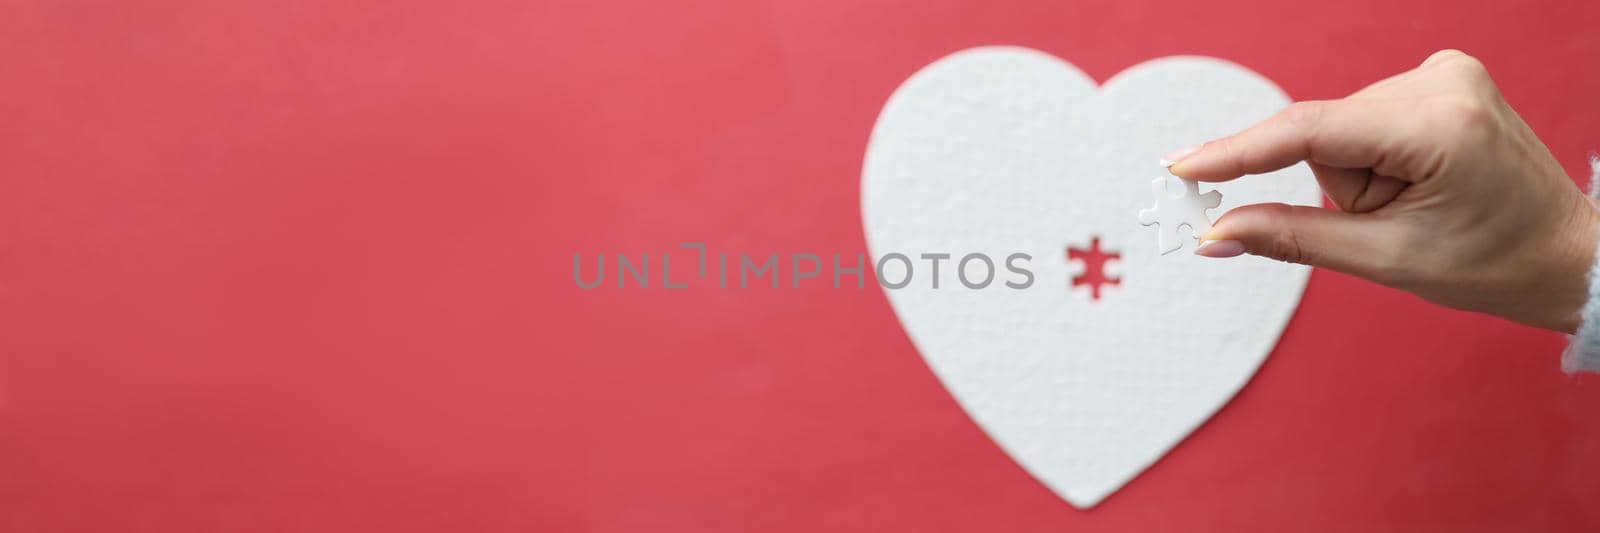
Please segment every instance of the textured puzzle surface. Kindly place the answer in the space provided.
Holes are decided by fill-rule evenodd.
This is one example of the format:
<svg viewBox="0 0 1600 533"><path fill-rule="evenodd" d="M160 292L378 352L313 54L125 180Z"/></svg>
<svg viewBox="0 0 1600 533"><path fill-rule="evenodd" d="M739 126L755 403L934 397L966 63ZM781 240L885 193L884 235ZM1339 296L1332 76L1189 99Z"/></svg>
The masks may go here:
<svg viewBox="0 0 1600 533"><path fill-rule="evenodd" d="M890 302L922 356L971 417L1027 471L1075 506L1092 507L1157 460L1230 399L1269 354L1298 303L1310 269L1247 256L1223 262L1180 253L1164 258L1148 249L1149 229L1133 223L1132 214L1151 205L1150 191L1138 177L1149 171L1151 155L1241 129L1285 107L1289 101L1271 82L1231 63L1203 58L1163 58L1133 66L1100 86L1070 64L1042 52L1010 46L965 50L932 63L903 83L886 104L870 139L863 178L863 220L872 253L938 251L1030 254L1037 283L1027 290L933 290L925 283L887 292ZM1321 196L1308 169L1300 166L1228 183L1227 203L1215 192L1162 198L1153 214L1170 246L1180 225L1207 228L1205 209L1269 201L1315 205Z"/></svg>

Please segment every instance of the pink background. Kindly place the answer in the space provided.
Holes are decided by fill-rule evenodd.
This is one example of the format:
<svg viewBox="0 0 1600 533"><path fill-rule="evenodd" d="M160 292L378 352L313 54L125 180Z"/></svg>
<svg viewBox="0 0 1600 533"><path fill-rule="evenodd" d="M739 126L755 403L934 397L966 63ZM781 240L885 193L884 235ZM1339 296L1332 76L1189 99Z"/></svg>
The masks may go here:
<svg viewBox="0 0 1600 533"><path fill-rule="evenodd" d="M1099 79L1154 56L1197 53L1230 59L1272 78L1295 99L1333 98L1413 65L1437 48L1461 47L1486 61L1508 97L1575 177L1600 138L1600 3L1584 0L1467 8L1476 2L789 1L463 1L435 2L0 1L0 531L1154 531L1596 531L1600 522L1600 380L1560 374L1561 335L1433 307L1409 295L1319 270L1272 358L1229 406L1145 474L1088 513L1070 508L1012 462L962 413L915 353L879 290L578 290L571 279L572 254L674 252L679 241L705 241L714 252L862 254L858 173L870 127L887 95L914 70L954 50L985 44L1029 45L1069 60Z"/></svg>

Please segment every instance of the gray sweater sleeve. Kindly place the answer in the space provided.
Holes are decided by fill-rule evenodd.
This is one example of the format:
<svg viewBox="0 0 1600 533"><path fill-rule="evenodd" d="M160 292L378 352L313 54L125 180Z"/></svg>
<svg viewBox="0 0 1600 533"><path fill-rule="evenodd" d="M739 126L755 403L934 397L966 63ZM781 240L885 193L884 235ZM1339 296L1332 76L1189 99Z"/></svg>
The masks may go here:
<svg viewBox="0 0 1600 533"><path fill-rule="evenodd" d="M1593 372L1600 372L1600 250L1596 250L1597 260L1588 273L1588 300L1582 310L1582 321L1562 359L1562 369L1569 373L1582 371ZM1592 197L1600 198L1600 156L1591 157L1592 176L1590 185Z"/></svg>

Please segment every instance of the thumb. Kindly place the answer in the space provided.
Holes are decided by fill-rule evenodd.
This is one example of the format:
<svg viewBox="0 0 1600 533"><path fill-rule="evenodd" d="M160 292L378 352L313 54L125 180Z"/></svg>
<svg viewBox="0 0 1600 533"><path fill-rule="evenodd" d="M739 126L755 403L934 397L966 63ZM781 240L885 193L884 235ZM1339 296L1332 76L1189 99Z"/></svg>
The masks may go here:
<svg viewBox="0 0 1600 533"><path fill-rule="evenodd" d="M1228 257L1242 252L1288 262L1325 268L1379 281L1393 277L1397 247L1389 244L1393 233L1382 227L1387 221L1370 214L1355 214L1314 207L1267 203L1242 206L1225 213L1202 238L1207 242L1195 251L1198 255L1213 257Z"/></svg>

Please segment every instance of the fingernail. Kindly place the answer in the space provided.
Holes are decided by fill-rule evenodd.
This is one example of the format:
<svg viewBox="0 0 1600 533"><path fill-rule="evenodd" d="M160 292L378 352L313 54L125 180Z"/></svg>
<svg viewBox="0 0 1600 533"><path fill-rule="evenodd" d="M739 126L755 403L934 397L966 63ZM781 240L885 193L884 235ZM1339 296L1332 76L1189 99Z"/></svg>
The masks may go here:
<svg viewBox="0 0 1600 533"><path fill-rule="evenodd" d="M1215 240L1211 241L1202 241L1194 251L1195 254L1203 257L1216 258L1226 258L1239 256L1245 252L1242 242L1235 240Z"/></svg>
<svg viewBox="0 0 1600 533"><path fill-rule="evenodd" d="M1196 145L1180 148L1169 153L1161 158L1160 164L1165 168L1169 168L1186 158L1192 155L1200 150L1201 146Z"/></svg>

